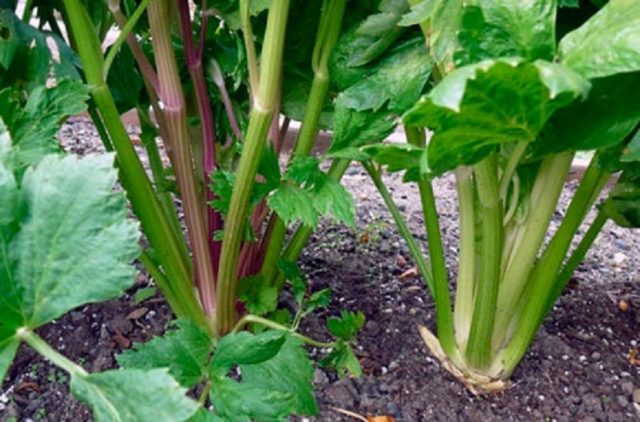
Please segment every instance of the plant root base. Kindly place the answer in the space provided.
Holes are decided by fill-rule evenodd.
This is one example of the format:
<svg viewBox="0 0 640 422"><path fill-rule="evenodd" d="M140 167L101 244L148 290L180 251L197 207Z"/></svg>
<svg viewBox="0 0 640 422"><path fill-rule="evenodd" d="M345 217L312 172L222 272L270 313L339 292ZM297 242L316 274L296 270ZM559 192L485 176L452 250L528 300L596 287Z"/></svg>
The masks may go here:
<svg viewBox="0 0 640 422"><path fill-rule="evenodd" d="M461 369L445 354L437 338L430 330L423 326L419 325L418 327L421 337L431 352L440 362L442 366L465 386L469 391L478 396L497 393L503 391L508 388L510 384L508 380L498 379L487 376L468 369Z"/></svg>

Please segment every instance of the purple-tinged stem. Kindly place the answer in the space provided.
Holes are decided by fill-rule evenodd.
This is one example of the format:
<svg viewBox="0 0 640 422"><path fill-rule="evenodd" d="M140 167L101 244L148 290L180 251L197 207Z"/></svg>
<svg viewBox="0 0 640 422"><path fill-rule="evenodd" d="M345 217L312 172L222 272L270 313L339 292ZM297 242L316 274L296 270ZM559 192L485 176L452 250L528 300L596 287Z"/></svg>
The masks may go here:
<svg viewBox="0 0 640 422"><path fill-rule="evenodd" d="M232 103L226 87L222 73L218 63L213 59L211 59L209 67L209 73L218 89L225 108L225 111L233 132L237 139L241 141L243 137L242 133L237 120L235 116Z"/></svg>
<svg viewBox="0 0 640 422"><path fill-rule="evenodd" d="M213 240L215 232L222 229L222 220L220 214L208 205L214 198L213 192L208 187L209 180L216 167L216 155L215 148L216 140L213 115L209 100L207 88L202 66L202 57L204 42L204 34L206 28L201 29L199 47L194 46L192 25L190 17L188 0L179 0L178 5L180 15L181 29L187 65L194 87L200 116L203 141L203 167L206 180L204 188L207 223L207 232L211 261L215 275L218 271L221 242ZM206 14L203 18L203 25L208 24Z"/></svg>
<svg viewBox="0 0 640 422"><path fill-rule="evenodd" d="M148 7L148 14L152 35L152 39L158 70L158 77L160 85L160 95L163 105L163 111L166 118L174 160L173 165L183 201L183 206L192 249L196 280L203 308L210 318L214 318L216 303L215 276L210 258L211 254L210 250L206 219L204 213L204 199L200 194L194 175L194 167L193 156L189 139L184 95L171 39L170 18L168 11L168 0L153 0Z"/></svg>
<svg viewBox="0 0 640 422"><path fill-rule="evenodd" d="M127 43L144 77L157 93L159 92L159 82L157 74L155 70L148 60L133 33L127 35ZM120 30L123 30L127 23L127 19L120 9L119 2L113 2L108 2L110 10Z"/></svg>

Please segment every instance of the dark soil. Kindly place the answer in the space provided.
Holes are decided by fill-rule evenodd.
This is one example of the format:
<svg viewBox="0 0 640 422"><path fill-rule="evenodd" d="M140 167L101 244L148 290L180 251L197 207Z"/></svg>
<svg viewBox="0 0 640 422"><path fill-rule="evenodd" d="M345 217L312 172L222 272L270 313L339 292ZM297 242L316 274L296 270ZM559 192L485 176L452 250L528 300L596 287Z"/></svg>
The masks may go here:
<svg viewBox="0 0 640 422"><path fill-rule="evenodd" d="M346 229L327 222L318 230L300 261L315 291L329 286L333 292L332 307L307 319L303 326L304 333L317 338L325 338L324 320L342 309L361 310L366 314L367 322L359 338L357 352L365 374L359 379L337 379L333 373L316 370L316 381L321 413L317 418L300 420L339 421L356 420L337 413L333 407L349 410L365 415L390 415L401 421L501 421L505 420L614 421L640 420L640 389L640 366L634 366L627 355L640 346L640 334L639 233L607 225L602 235L540 331L531 349L513 375L513 385L504 392L486 397L474 397L430 356L415 327L420 323L433 328L433 303L420 279L402 279L398 276L412 266L407 252L377 194L359 167L353 167L344 178L358 202L358 230ZM137 305L133 298L134 291L153 283L142 273L136 286L126 297L103 304L86 306L41 329L39 333L57 349L89 370L96 371L115 367L114 357L134 341L145 341L163 332L172 315L159 294ZM0 420L91 421L89 412L69 395L67 376L23 346L0 392ZM436 182L436 191L450 267L455 268L457 236L456 204L452 180L445 178ZM400 183L395 175L387 178L415 234L423 233L417 193ZM96 149L95 134L83 121L77 120L65 126L62 135L68 148L81 152Z"/></svg>

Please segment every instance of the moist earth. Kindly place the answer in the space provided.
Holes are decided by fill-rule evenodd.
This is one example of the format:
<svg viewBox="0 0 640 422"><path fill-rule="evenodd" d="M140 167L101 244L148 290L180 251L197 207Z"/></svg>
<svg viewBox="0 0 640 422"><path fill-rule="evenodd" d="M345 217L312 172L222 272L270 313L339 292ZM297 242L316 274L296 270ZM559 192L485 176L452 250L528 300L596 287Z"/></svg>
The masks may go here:
<svg viewBox="0 0 640 422"><path fill-rule="evenodd" d="M342 409L366 416L389 415L400 421L529 421L533 420L584 421L617 421L640 420L640 362L634 358L640 342L639 232L608 224L541 329L533 345L513 375L511 387L501 393L480 397L471 394L433 359L417 332L417 324L434 327L434 306L421 279L402 276L413 266L406 246L397 233L389 215L362 168L356 165L349 169L343 180L357 202L358 228L349 229L324 220L299 261L314 291L329 287L333 293L330 307L307 318L301 327L304 333L317 339L328 339L324 321L344 309L364 311L367 321L358 340L356 352L364 370L361 379L339 378L332 372L316 369L315 381L321 413L316 418L297 418L312 421L354 421L335 410ZM115 367L115 356L134 342L146 341L163 332L173 315L159 293L137 305L133 299L136 291L154 284L142 271L134 288L118 300L83 307L40 329L38 333L58 350L92 372ZM87 409L69 394L68 377L23 345L0 391L0 421L92 421ZM458 235L455 187L453 180L445 177L434 182L449 268L455 268ZM392 192L418 239L426 246L417 192L410 186L402 184L399 175L385 176ZM75 118L64 124L60 136L68 150L83 154L101 150L95 131L87 119ZM568 183L553 223L558 224L576 181ZM321 351L311 348L311 357L321 357ZM283 306L291 301L284 295Z"/></svg>

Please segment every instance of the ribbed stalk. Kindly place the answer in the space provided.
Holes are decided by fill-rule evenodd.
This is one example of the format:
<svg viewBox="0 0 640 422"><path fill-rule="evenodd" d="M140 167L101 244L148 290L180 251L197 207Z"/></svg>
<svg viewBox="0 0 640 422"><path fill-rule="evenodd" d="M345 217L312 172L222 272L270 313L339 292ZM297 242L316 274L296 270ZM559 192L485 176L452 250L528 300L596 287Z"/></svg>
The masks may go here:
<svg viewBox="0 0 640 422"><path fill-rule="evenodd" d="M428 244L434 287L434 300L436 304L436 318L438 339L443 350L448 356L453 357L456 350L456 344L454 332L453 317L449 292L447 271L444 254L444 250L433 188L430 179L426 176L422 176L418 183L425 226L428 238ZM418 147L425 147L426 141L424 129L415 127L405 126L405 131L408 143Z"/></svg>
<svg viewBox="0 0 640 422"><path fill-rule="evenodd" d="M494 348L499 348L507 334L507 330L513 318L523 292L546 234L572 162L573 153L564 153L551 156L545 159L540 166L537 177L530 195L530 211L517 235L520 241L516 240L514 250L510 252L510 256L500 286L497 309L493 343Z"/></svg>
<svg viewBox="0 0 640 422"><path fill-rule="evenodd" d="M596 154L587 169L561 224L544 253L538 262L529 282L531 287L525 292L522 299L523 307L513 337L507 346L503 354L504 369L505 375L510 374L526 352L538 329L548 309L549 298L554 294L554 285L563 262L571 245L572 240L581 224L610 177L609 173L601 169L598 164L598 155Z"/></svg>
<svg viewBox="0 0 640 422"><path fill-rule="evenodd" d="M475 177L480 206L480 212L483 217L482 226L482 243L479 279L478 279L474 305L473 316L466 351L466 357L471 366L478 368L483 368L489 365L492 357L491 342L498 294L503 238L502 209L498 185L495 155L490 155L474 166Z"/></svg>
<svg viewBox="0 0 640 422"><path fill-rule="evenodd" d="M312 149L319 130L319 123L322 111L325 104L330 82L329 78L328 65L330 54L338 40L347 0L329 0L324 2L314 49L312 64L314 76L301 127L291 157L302 156L308 156ZM275 280L277 271L277 261L280 256L286 233L286 224L277 216L270 231L261 273L266 280Z"/></svg>
<svg viewBox="0 0 640 422"><path fill-rule="evenodd" d="M193 39L193 30L189 13L189 4L187 0L179 0L178 5L180 17L183 43L184 43L187 66L193 84L198 106L202 136L202 166L205 179L203 183L206 219L206 232L209 244L210 259L213 273L216 274L219 266L220 242L214 240L214 233L223 228L221 216L213 207L206 205L214 199L213 193L208 186L210 178L216 167L216 140L214 124L214 120L203 70L202 61L203 45L195 46ZM206 30L207 17L203 16L202 31Z"/></svg>
<svg viewBox="0 0 640 422"><path fill-rule="evenodd" d="M144 231L158 259L161 263L171 283L172 290L164 293L168 295L175 295L175 302L181 305L173 311L179 316L188 317L205 326L205 318L194 294L189 265L182 257L180 243L184 241L176 236L157 197L121 120L113 99L103 78L102 69L103 65L101 47L86 10L80 0L64 0L70 29L73 33L77 49L83 65L84 72L91 90L91 94L99 110L116 152L119 165L120 179L130 201L134 212L140 221Z"/></svg>
<svg viewBox="0 0 640 422"><path fill-rule="evenodd" d="M474 208L473 173L470 167L462 166L455 170L459 206L460 222L460 246L458 266L458 272L455 296L454 319L456 339L460 349L464 351L468 338L473 312L473 306L475 294L476 259L475 236L475 213Z"/></svg>
<svg viewBox="0 0 640 422"><path fill-rule="evenodd" d="M566 285L577 268L582 263L588 252L604 226L608 219L604 213L599 212L575 250L567 261L564 267L554 283L553 291L548 302L547 312L559 298Z"/></svg>
<svg viewBox="0 0 640 422"><path fill-rule="evenodd" d="M193 257L196 282L199 289L200 297L205 312L211 319L215 313L215 277L210 259L210 251L207 236L207 226L203 211L203 201L194 176L194 166L188 132L184 96L172 43L168 0L153 0L148 7L148 15L152 36L152 41L158 72L160 94L169 137L168 144L173 151L173 165L181 196Z"/></svg>
<svg viewBox="0 0 640 422"><path fill-rule="evenodd" d="M266 136L272 121L278 96L278 90L284 43L290 0L273 0L270 5L261 59L261 66L260 84L253 103L247 134L237 172L224 231L218 276L217 317L217 333L223 335L233 329L237 318L236 308L237 274L238 259L247 221L249 196L254 183Z"/></svg>

